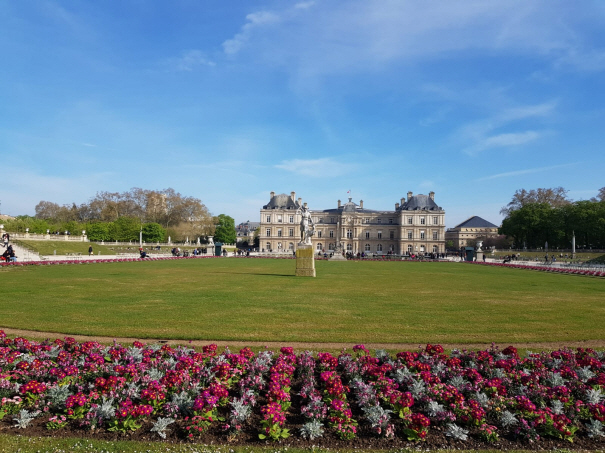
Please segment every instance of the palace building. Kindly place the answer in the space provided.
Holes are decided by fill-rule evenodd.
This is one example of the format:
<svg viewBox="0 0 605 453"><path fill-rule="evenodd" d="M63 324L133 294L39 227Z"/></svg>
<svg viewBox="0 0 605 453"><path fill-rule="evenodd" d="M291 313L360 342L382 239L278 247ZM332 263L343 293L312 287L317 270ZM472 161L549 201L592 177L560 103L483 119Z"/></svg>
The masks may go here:
<svg viewBox="0 0 605 453"><path fill-rule="evenodd" d="M350 199L343 204L338 200L336 209L310 210L316 233L312 238L314 251L329 253L337 249L344 252L372 254L412 254L445 253L445 211L436 204L434 192L424 195L414 195L409 191L407 197L394 204L394 211L379 211L365 208L362 200L357 204ZM269 203L263 206L260 212L260 248L266 252L294 252L300 239L300 209L302 205L302 198L296 199L295 193L277 195L271 191Z"/></svg>

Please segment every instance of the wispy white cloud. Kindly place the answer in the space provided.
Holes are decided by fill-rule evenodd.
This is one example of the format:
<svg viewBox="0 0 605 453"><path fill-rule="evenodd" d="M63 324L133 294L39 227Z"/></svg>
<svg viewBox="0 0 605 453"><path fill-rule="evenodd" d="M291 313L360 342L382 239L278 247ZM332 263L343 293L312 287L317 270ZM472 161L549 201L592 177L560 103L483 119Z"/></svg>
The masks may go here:
<svg viewBox="0 0 605 453"><path fill-rule="evenodd" d="M503 129L514 129L518 127L517 122L524 121L524 128L528 127L526 121L540 121L553 115L556 110L556 102L552 101L545 103L512 107L503 109L494 113L489 117L466 125L458 130L456 134L457 138L463 145L463 152L469 155L475 155L483 151L494 148L512 147L524 145L538 140L550 132L542 130L528 129L520 131L503 131Z"/></svg>
<svg viewBox="0 0 605 453"><path fill-rule="evenodd" d="M545 172L546 171L550 171L562 168L566 168L580 164L582 162L574 162L572 163L562 164L558 165L543 167L525 169L508 172L501 173L483 177L476 180L477 181L483 181L511 177L519 176L528 174Z"/></svg>
<svg viewBox="0 0 605 453"><path fill-rule="evenodd" d="M164 64L172 71L192 71L201 67L211 67L216 66L216 63L208 59L204 53L199 50L193 49L189 50L183 51L179 57L171 58L165 61Z"/></svg>
<svg viewBox="0 0 605 453"><path fill-rule="evenodd" d="M234 54L240 51L240 50L252 36L254 30L267 25L271 25L280 22L280 16L274 12L264 11L248 14L246 17L247 22L242 26L241 31L232 38L223 42L223 48L226 54Z"/></svg>
<svg viewBox="0 0 605 453"><path fill-rule="evenodd" d="M535 131L524 131L526 132L514 133L505 133L484 137L479 140L472 146L464 150L468 154L473 155L479 152L493 148L510 147L527 144L540 138L541 134Z"/></svg>
<svg viewBox="0 0 605 453"><path fill-rule="evenodd" d="M323 177L327 174L333 177L346 174L357 169L357 164L346 163L330 158L320 158L318 159L295 159L282 161L280 164L274 166L275 168L288 171L299 175L313 177Z"/></svg>
<svg viewBox="0 0 605 453"><path fill-rule="evenodd" d="M246 44L255 57L288 68L294 77L315 77L321 75L361 72L373 72L387 64L398 64L402 62L440 60L462 53L498 55L531 55L553 65L564 64L568 66L603 68L604 58L602 51L594 51L578 37L579 30L575 22L586 21L597 24L604 17L586 17L560 0L554 2L515 0L497 3L474 0L455 2L421 2L410 0L391 0L373 2L350 0L346 4L335 2L303 2L270 11L265 10L249 14L239 33L222 44L226 54L236 54ZM278 24L269 31L267 26ZM312 10L314 14L306 14L307 10Z"/></svg>

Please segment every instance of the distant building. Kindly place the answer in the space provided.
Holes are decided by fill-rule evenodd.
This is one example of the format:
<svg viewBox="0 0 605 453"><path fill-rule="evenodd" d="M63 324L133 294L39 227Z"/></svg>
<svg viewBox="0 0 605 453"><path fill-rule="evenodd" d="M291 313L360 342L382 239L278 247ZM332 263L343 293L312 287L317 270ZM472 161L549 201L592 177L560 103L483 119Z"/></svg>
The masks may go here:
<svg viewBox="0 0 605 453"><path fill-rule="evenodd" d="M311 238L315 252L330 252L338 247L345 252L373 254L406 254L445 253L445 211L434 202L434 191L426 195L414 195L409 191L406 198L402 198L393 211L379 211L365 208L362 200L356 205L350 197L348 202L343 205L339 199L336 208L321 210L310 210L315 227L315 235ZM263 206L260 212L260 248L266 251L279 252L291 252L295 250L300 239L300 209L302 202L301 198L296 199L294 191L289 195L271 192L269 203Z"/></svg>
<svg viewBox="0 0 605 453"><path fill-rule="evenodd" d="M498 235L498 226L478 216L473 216L453 228L449 228L445 233L445 239L446 243L452 240L454 249L458 249L470 245L474 246L477 240L484 240L489 237L493 237Z"/></svg>
<svg viewBox="0 0 605 453"><path fill-rule="evenodd" d="M237 242L242 242L247 241L250 246L252 246L254 239L254 234L257 228L260 226L260 222L253 222L247 221L240 224L236 226Z"/></svg>

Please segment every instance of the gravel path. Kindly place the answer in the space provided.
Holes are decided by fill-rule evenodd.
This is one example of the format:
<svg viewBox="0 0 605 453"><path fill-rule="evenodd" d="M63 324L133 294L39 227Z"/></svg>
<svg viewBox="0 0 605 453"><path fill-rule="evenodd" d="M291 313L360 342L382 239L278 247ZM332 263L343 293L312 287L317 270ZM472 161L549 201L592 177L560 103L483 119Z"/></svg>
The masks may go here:
<svg viewBox="0 0 605 453"><path fill-rule="evenodd" d="M75 338L78 342L93 341L105 344L109 344L115 341L122 344L128 344L137 340L147 344L158 343L165 343L173 345L185 345L193 347L199 347L214 343L220 347L241 348L246 346L259 348L278 349L283 346L290 346L298 350L310 350L314 351L351 349L355 344L329 342L325 343L313 342L267 342L234 340L230 341L204 340L181 340L175 339L171 340L148 338L132 338L116 337L72 335L55 332L44 332L0 327L9 336L19 336L38 340L63 338L67 336ZM571 348L605 348L605 340L585 340L587 341L514 343L511 345L521 350L555 350L566 347ZM402 351L407 350L416 350L420 348L424 348L427 344L413 343L364 343L368 349L382 349ZM460 349L466 349L477 350L489 348L492 343L468 343L464 344L456 343L441 343L445 350ZM512 343L493 343L500 348L505 348Z"/></svg>

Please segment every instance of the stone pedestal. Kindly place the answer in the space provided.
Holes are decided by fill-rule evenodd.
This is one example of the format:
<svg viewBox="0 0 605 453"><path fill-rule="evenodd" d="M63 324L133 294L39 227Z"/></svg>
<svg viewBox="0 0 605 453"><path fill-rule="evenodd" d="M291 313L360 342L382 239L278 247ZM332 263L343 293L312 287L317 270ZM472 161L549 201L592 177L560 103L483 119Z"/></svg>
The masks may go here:
<svg viewBox="0 0 605 453"><path fill-rule="evenodd" d="M296 252L296 276L311 277L316 277L314 254L313 250L312 245L298 245Z"/></svg>

